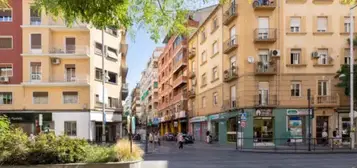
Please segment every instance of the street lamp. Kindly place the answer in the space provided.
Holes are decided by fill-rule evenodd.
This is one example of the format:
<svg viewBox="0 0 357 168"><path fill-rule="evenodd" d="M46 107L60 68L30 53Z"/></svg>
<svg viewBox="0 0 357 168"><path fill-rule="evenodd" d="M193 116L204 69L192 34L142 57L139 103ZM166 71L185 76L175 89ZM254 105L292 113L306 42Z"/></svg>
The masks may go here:
<svg viewBox="0 0 357 168"><path fill-rule="evenodd" d="M353 101L354 96L353 77L354 77L353 72L354 74L354 68L353 45L353 37L354 29L353 14L353 10L357 5L353 5L355 6L350 7L349 15L350 19L350 29L349 33L350 43L350 129L352 130L354 126L354 99ZM351 144L351 149L354 149L355 143L355 138L354 131L352 131L350 132Z"/></svg>
<svg viewBox="0 0 357 168"><path fill-rule="evenodd" d="M105 143L106 141L106 131L105 127L106 123L105 123L106 118L105 107L105 82L106 78L104 66L105 64L104 58L105 54L104 37L104 29L102 29L102 100L103 104L102 105L102 136L102 143Z"/></svg>

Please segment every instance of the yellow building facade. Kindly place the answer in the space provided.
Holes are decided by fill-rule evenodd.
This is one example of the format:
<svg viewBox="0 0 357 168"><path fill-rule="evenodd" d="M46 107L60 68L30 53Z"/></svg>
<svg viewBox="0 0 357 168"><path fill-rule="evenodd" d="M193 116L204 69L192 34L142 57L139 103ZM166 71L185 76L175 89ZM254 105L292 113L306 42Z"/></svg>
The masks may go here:
<svg viewBox="0 0 357 168"><path fill-rule="evenodd" d="M305 142L309 132L309 122L311 122L311 134L313 138L321 138L323 130L327 131L330 138L335 129L344 137L343 141L348 143L350 137L344 132L348 132L348 97L344 95L343 88L335 87L339 80L334 77L342 64L348 63L348 8L337 1L272 1L258 0L251 4L246 1L234 1L218 6L190 39L189 45L192 56L189 63L190 71L193 75L189 87L195 95L191 96L190 109L195 114L191 121L191 130L196 137L205 137L205 132L209 130L215 139L223 143L236 141L237 133L252 140L244 145L263 144L272 145L282 143L277 140L283 138L289 128L293 130L293 134L300 142ZM307 95L307 89L311 89L311 101L313 112L313 118L309 119ZM212 44L215 40L219 41L218 47ZM212 52L218 50L218 54L212 57ZM316 144L321 142L317 139Z"/></svg>

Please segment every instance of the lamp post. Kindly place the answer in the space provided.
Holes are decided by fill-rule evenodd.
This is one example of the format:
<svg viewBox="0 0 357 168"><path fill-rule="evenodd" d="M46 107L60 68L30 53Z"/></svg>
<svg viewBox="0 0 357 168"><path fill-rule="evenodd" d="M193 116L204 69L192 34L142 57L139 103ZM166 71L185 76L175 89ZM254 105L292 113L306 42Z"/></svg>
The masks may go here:
<svg viewBox="0 0 357 168"><path fill-rule="evenodd" d="M353 46L353 37L354 29L353 10L357 5L353 5L355 6L350 7L349 15L350 19L350 28L349 32L350 44L350 129L352 130L354 127L354 99L353 101L354 95L353 79L354 77L354 60L353 53L354 55ZM351 145L351 149L354 149L355 143L355 138L354 131L350 131Z"/></svg>
<svg viewBox="0 0 357 168"><path fill-rule="evenodd" d="M105 127L106 123L105 124L106 120L105 105L105 82L106 78L104 66L105 65L104 60L105 55L104 36L104 27L102 30L102 103L103 101L102 108L102 126L102 143L105 143L106 141L106 131Z"/></svg>

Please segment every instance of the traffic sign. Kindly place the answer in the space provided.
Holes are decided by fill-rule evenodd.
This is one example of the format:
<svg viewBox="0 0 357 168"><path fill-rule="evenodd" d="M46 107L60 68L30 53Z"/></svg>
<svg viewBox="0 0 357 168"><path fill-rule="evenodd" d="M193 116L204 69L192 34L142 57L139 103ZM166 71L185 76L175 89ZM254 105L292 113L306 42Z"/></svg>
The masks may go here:
<svg viewBox="0 0 357 168"><path fill-rule="evenodd" d="M245 121L241 121L241 124L240 124L242 128L245 128L246 126L246 122Z"/></svg>
<svg viewBox="0 0 357 168"><path fill-rule="evenodd" d="M246 121L247 120L246 113L242 113L241 115L241 119L242 121Z"/></svg>

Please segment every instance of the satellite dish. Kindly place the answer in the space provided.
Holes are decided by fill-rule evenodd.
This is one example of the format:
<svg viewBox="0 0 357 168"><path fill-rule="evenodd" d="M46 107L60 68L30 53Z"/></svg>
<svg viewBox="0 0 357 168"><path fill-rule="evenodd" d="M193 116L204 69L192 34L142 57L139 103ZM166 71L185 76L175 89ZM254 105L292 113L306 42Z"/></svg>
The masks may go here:
<svg viewBox="0 0 357 168"><path fill-rule="evenodd" d="M254 63L254 57L250 56L248 56L248 62L250 63Z"/></svg>

